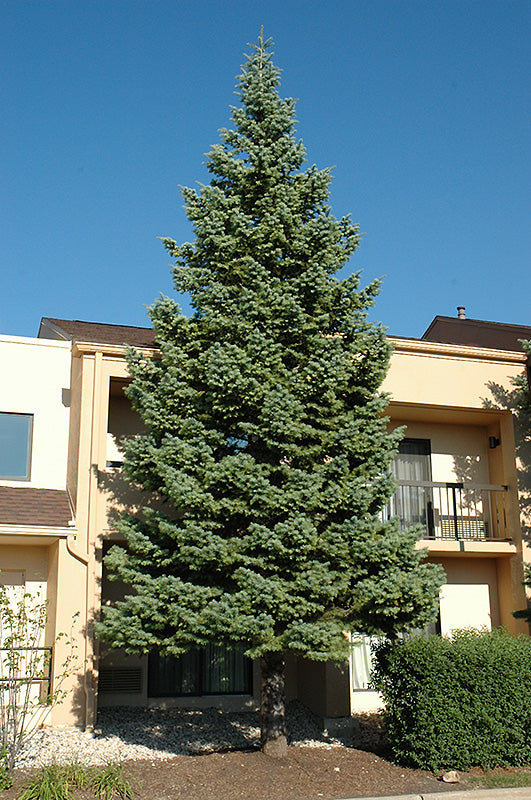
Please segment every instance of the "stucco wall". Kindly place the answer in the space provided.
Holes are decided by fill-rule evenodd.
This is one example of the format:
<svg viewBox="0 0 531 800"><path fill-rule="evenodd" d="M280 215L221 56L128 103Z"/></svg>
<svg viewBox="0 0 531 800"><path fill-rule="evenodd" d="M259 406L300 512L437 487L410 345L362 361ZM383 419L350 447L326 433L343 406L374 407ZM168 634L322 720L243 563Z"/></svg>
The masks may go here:
<svg viewBox="0 0 531 800"><path fill-rule="evenodd" d="M422 423L407 421L393 420L391 427L407 426L405 436L410 438L429 439L431 444L431 464L433 481L459 481L485 484L491 482L490 478L488 446L488 431L487 427L434 423Z"/></svg>
<svg viewBox="0 0 531 800"><path fill-rule="evenodd" d="M70 343L18 337L0 336L0 364L2 378L0 382L0 412L33 414L33 429L31 455L31 473L29 481L12 481L0 480L2 486L28 486L36 488L65 489L66 476L70 394Z"/></svg>
<svg viewBox="0 0 531 800"><path fill-rule="evenodd" d="M524 370L524 356L502 353L498 361L476 348L463 348L463 355L458 353L459 348L423 342L396 340L389 371L382 388L391 395L391 399L418 405L423 404L472 409L483 409L496 402L496 387L507 387L511 385L511 380Z"/></svg>
<svg viewBox="0 0 531 800"><path fill-rule="evenodd" d="M24 582L27 591L33 594L42 593L42 587L46 586L48 571L48 547L40 546L0 545L0 563L2 571L22 571L24 574Z"/></svg>
<svg viewBox="0 0 531 800"><path fill-rule="evenodd" d="M430 558L431 561L443 565L447 578L447 583L451 585L487 585L490 604L491 627L496 627L500 625L500 620L496 563L496 559L482 558L472 558L464 560L456 558Z"/></svg>

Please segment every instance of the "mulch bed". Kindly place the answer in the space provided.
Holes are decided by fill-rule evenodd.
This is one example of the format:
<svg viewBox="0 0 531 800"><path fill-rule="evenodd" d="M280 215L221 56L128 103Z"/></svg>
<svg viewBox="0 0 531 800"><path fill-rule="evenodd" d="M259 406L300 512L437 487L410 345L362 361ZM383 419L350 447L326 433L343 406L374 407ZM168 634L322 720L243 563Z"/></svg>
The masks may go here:
<svg viewBox="0 0 531 800"><path fill-rule="evenodd" d="M395 766L374 753L347 747L324 747L291 746L285 759L271 758L257 751L236 751L193 756L177 756L164 761L152 760L127 762L125 771L133 786L136 800L302 800L327 800L368 796L378 796L455 790L463 786L444 784L429 773ZM0 793L1 800L15 800L20 794L22 786L29 776L17 772L15 784L10 790Z"/></svg>

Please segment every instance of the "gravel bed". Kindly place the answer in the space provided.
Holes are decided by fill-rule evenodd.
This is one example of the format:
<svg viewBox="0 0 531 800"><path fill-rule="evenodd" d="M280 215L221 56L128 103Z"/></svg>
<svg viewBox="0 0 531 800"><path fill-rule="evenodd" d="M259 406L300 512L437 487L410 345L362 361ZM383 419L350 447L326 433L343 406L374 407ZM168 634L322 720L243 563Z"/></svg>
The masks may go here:
<svg viewBox="0 0 531 800"><path fill-rule="evenodd" d="M226 712L215 708L199 709L175 709L169 710L119 707L100 710L98 717L98 727L93 735L73 728L47 728L38 732L23 750L17 762L18 767L24 769L54 762L61 763L70 761L76 757L86 765L97 765L111 761L146 759L169 759L176 756L257 748L260 735L258 712ZM340 741L323 733L315 717L300 704L291 704L287 711L287 723L291 744L330 748L341 745Z"/></svg>

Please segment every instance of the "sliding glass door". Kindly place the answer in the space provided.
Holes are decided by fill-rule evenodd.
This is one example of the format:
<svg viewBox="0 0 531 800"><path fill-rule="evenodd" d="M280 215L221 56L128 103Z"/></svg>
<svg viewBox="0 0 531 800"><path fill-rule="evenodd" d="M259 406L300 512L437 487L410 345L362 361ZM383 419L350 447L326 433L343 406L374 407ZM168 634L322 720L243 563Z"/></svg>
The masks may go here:
<svg viewBox="0 0 531 800"><path fill-rule="evenodd" d="M390 516L398 516L402 527L407 527L419 524L429 524L427 516L431 498L430 487L409 484L431 482L431 449L429 440L407 438L402 440L399 446L399 451L392 464L392 472L398 482L405 482L409 485L399 485L395 494L391 499L389 506Z"/></svg>
<svg viewBox="0 0 531 800"><path fill-rule="evenodd" d="M180 656L162 656L157 651L150 654L148 664L148 695L152 697L197 696L212 694L250 694L252 690L252 662L243 655L246 648L242 645L210 644L203 648L195 648Z"/></svg>

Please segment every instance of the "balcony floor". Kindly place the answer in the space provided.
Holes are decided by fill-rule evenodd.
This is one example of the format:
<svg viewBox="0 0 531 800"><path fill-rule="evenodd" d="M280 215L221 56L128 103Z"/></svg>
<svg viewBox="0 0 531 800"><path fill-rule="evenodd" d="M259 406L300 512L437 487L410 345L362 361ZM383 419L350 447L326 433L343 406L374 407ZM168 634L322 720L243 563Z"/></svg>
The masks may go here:
<svg viewBox="0 0 531 800"><path fill-rule="evenodd" d="M429 555L452 556L458 556L463 553L473 557L490 557L511 556L517 554L517 546L512 540L493 540L489 541L463 540L445 540L423 539L416 544L416 549L428 549Z"/></svg>

